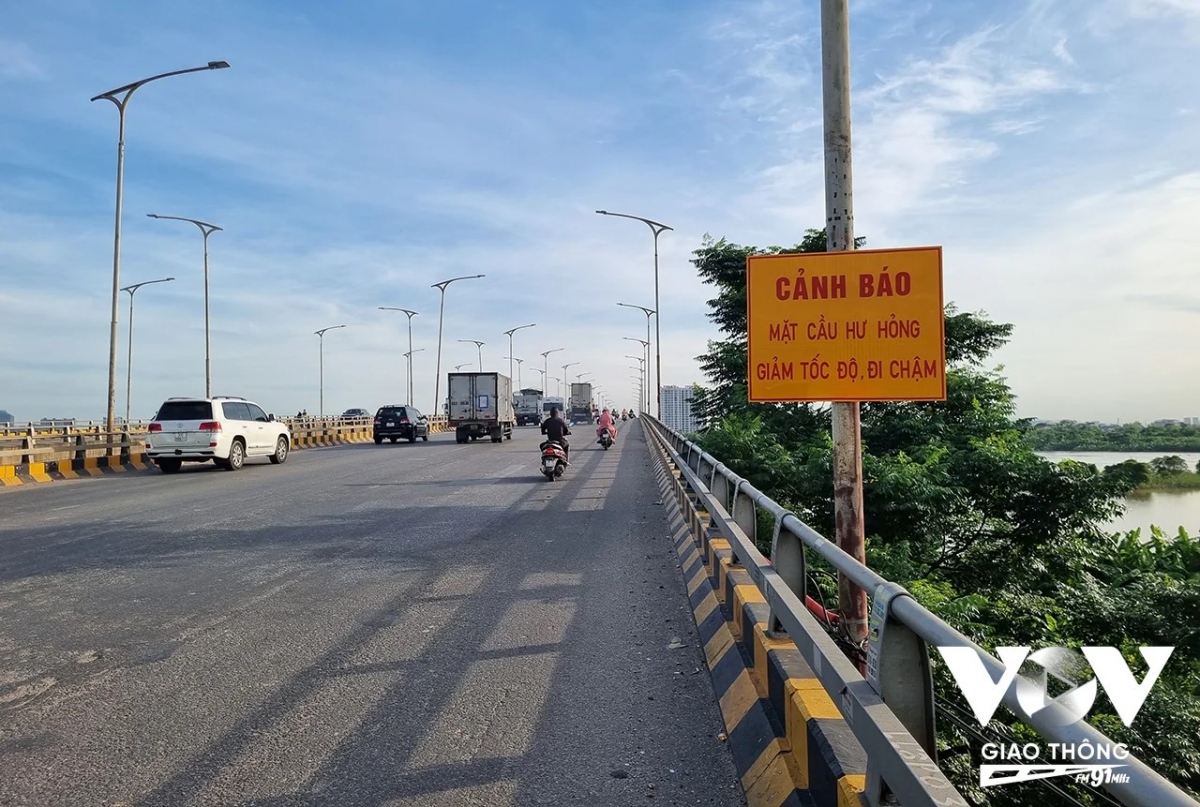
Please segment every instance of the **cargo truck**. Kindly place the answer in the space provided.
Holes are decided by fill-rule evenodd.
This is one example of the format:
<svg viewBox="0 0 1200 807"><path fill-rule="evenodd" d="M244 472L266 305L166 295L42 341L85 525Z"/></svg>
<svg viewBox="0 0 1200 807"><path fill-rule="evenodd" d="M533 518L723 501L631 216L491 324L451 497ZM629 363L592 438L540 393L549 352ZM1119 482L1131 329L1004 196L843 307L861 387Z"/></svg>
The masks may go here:
<svg viewBox="0 0 1200 807"><path fill-rule="evenodd" d="M449 373L448 378L448 425L455 429L456 441L461 444L488 436L495 444L511 438L516 421L513 403L511 380L501 373Z"/></svg>
<svg viewBox="0 0 1200 807"><path fill-rule="evenodd" d="M570 398L568 402L569 410L569 422L573 424L582 424L591 423L593 419L592 385L586 381L579 383L572 383L570 389Z"/></svg>
<svg viewBox="0 0 1200 807"><path fill-rule="evenodd" d="M541 390L531 388L521 389L514 401L516 416L516 426L532 425L537 426L541 421L543 399Z"/></svg>
<svg viewBox="0 0 1200 807"><path fill-rule="evenodd" d="M563 420L567 420L569 416L567 412L564 399L560 396L548 396L543 398L542 407L542 422L549 419L551 410L557 408L559 415Z"/></svg>

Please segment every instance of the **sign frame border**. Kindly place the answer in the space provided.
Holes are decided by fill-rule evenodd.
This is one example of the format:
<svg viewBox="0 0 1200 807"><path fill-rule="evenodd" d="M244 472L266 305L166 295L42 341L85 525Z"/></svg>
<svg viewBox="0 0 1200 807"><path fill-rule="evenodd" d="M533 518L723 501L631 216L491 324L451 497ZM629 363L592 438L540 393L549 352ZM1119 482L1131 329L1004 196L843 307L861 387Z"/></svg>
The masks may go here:
<svg viewBox="0 0 1200 807"><path fill-rule="evenodd" d="M907 247L817 252L789 252L747 256L745 276L747 328L747 398L749 403L854 403L858 402L877 403L940 402L947 400L948 392L945 329L944 258L943 246L908 246ZM794 259L798 256L846 256L854 254L890 254L918 251L922 252L935 251L937 256L938 272L938 298L940 314L938 319L941 353L941 397L868 397L796 398L754 397L752 390L753 372L750 343L752 307L750 279L752 261L765 263L775 259Z"/></svg>

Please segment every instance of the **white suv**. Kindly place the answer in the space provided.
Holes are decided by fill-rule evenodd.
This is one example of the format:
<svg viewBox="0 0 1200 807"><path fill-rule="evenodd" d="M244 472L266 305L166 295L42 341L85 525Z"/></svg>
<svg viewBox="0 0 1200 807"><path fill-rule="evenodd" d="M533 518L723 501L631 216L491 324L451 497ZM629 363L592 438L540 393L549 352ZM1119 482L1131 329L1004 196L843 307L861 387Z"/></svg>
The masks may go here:
<svg viewBox="0 0 1200 807"><path fill-rule="evenodd" d="M274 465L286 461L293 438L287 425L277 421L256 404L240 397L217 396L212 398L171 398L164 402L149 427L146 454L165 473L178 473L183 462L205 462L211 460L219 467L229 470L240 470L248 457L267 456Z"/></svg>

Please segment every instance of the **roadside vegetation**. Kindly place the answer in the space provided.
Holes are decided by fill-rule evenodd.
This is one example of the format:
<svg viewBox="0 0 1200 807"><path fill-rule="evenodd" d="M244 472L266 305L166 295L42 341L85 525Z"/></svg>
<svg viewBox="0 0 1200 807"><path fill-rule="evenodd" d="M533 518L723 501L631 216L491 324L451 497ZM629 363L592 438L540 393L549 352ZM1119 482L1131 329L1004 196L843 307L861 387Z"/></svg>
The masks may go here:
<svg viewBox="0 0 1200 807"><path fill-rule="evenodd" d="M1113 451L1136 452L1200 452L1200 427L1180 424L1145 425L1138 423L1115 425L1062 421L1057 423L1032 425L1026 433L1026 440L1038 451Z"/></svg>
<svg viewBox="0 0 1200 807"><path fill-rule="evenodd" d="M1182 531L1176 536L1108 533L1101 527L1121 511L1124 497L1141 487L1195 475L1168 456L1147 465L1126 463L1102 472L1088 463L1047 461L1035 452L1051 448L1032 439L1030 424L1015 417L1014 397L1001 372L986 363L1011 335L1013 326L947 306L945 314L948 398L943 402L862 404L863 465L868 564L904 586L927 607L984 647L1113 645L1120 648L1141 679L1139 646L1174 646L1176 651L1131 729L1124 726L1102 694L1088 720L1176 784L1200 794L1200 543ZM829 407L816 404L752 404L747 402L746 301L745 276L747 255L824 251L825 233L811 229L796 247L756 249L706 237L691 260L702 278L715 288L709 315L723 333L699 359L709 381L694 404L707 429L695 437L706 449L828 537L834 534ZM1045 787L978 788L979 742L968 722L951 719L957 710L969 710L934 652L942 765L976 804L1072 803ZM992 738L1037 739L1002 708L988 729ZM832 576L814 575L810 592L837 603ZM1058 779L1078 802L1097 803L1093 792Z"/></svg>

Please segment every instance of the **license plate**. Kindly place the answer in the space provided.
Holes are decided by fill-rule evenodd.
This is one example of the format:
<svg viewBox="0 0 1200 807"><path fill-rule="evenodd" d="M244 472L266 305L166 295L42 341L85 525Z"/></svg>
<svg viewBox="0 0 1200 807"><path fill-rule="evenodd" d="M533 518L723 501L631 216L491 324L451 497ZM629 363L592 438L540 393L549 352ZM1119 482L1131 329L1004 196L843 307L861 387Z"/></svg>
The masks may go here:
<svg viewBox="0 0 1200 807"><path fill-rule="evenodd" d="M388 427L394 427L396 423L392 422L387 422L386 425Z"/></svg>
<svg viewBox="0 0 1200 807"><path fill-rule="evenodd" d="M177 442L187 442L187 432L176 432L175 438Z"/></svg>

